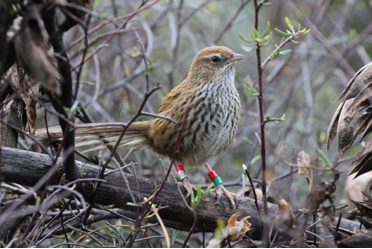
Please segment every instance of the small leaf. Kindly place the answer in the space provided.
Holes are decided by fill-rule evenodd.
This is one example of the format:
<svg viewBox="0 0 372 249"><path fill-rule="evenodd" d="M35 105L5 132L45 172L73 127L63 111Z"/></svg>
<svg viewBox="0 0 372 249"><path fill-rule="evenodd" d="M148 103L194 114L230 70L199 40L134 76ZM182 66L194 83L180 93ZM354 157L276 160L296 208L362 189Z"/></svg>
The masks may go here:
<svg viewBox="0 0 372 249"><path fill-rule="evenodd" d="M308 29L301 35L305 35L308 34L311 30L312 29Z"/></svg>
<svg viewBox="0 0 372 249"><path fill-rule="evenodd" d="M262 38L261 37L257 29L254 28L253 31L254 32L256 37L258 38Z"/></svg>
<svg viewBox="0 0 372 249"><path fill-rule="evenodd" d="M141 207L141 205L135 203L127 202L126 205L136 207Z"/></svg>
<svg viewBox="0 0 372 249"><path fill-rule="evenodd" d="M274 28L274 31L281 35L287 37L292 35L290 34L289 34L280 30L276 28Z"/></svg>
<svg viewBox="0 0 372 249"><path fill-rule="evenodd" d="M199 204L201 199L201 195L202 197L201 192L201 188L199 185L197 188L197 197L196 195L197 204Z"/></svg>
<svg viewBox="0 0 372 249"><path fill-rule="evenodd" d="M267 23L265 31L264 31L262 36L264 37L269 34L271 26L270 21L267 21Z"/></svg>
<svg viewBox="0 0 372 249"><path fill-rule="evenodd" d="M258 155L256 156L251 160L250 164L252 165L260 159L261 157L262 156Z"/></svg>
<svg viewBox="0 0 372 249"><path fill-rule="evenodd" d="M157 183L158 182L154 181L154 189L157 189Z"/></svg>
<svg viewBox="0 0 372 249"><path fill-rule="evenodd" d="M279 54L282 55L287 55L288 54L293 50L289 49L288 50L280 51Z"/></svg>
<svg viewBox="0 0 372 249"><path fill-rule="evenodd" d="M332 164L324 153L324 152L319 149L317 149L317 151L320 156L325 163L328 168L333 168L333 165Z"/></svg>
<svg viewBox="0 0 372 249"><path fill-rule="evenodd" d="M248 43L252 41L249 41L246 37L241 34L239 34L240 39L243 40L243 41Z"/></svg>
<svg viewBox="0 0 372 249"><path fill-rule="evenodd" d="M285 121L286 114L284 113L280 119L283 121Z"/></svg>
<svg viewBox="0 0 372 249"><path fill-rule="evenodd" d="M64 107L64 110L67 115L68 116L69 116L71 109L67 107Z"/></svg>
<svg viewBox="0 0 372 249"><path fill-rule="evenodd" d="M296 45L300 44L299 43L298 41L292 40L290 41L292 42Z"/></svg>
<svg viewBox="0 0 372 249"><path fill-rule="evenodd" d="M41 198L39 197L37 197L35 205L36 207L40 207L39 206L41 202Z"/></svg>
<svg viewBox="0 0 372 249"><path fill-rule="evenodd" d="M253 47L249 47L242 45L241 46L244 51L249 53L250 52L255 49Z"/></svg>
<svg viewBox="0 0 372 249"><path fill-rule="evenodd" d="M243 139L251 145L253 145L253 142L247 137L246 137Z"/></svg>
<svg viewBox="0 0 372 249"><path fill-rule="evenodd" d="M244 164L242 164L242 166L244 171L248 170L247 166Z"/></svg>
<svg viewBox="0 0 372 249"><path fill-rule="evenodd" d="M148 73L152 71L152 67L153 66L149 65L146 70L146 73Z"/></svg>
<svg viewBox="0 0 372 249"><path fill-rule="evenodd" d="M103 210L107 210L112 208L116 205L113 204L111 205L104 206L99 209Z"/></svg>
<svg viewBox="0 0 372 249"><path fill-rule="evenodd" d="M65 224L66 227L73 231L77 230L76 229L76 228L68 224Z"/></svg>
<svg viewBox="0 0 372 249"><path fill-rule="evenodd" d="M347 35L349 39L353 39L357 36L357 32L355 28L351 28L353 29L350 29Z"/></svg>
<svg viewBox="0 0 372 249"><path fill-rule="evenodd" d="M293 26L290 21L288 17L285 17L284 19L287 25L292 32L294 30Z"/></svg>
<svg viewBox="0 0 372 249"><path fill-rule="evenodd" d="M258 39L256 38L260 38L260 35L258 31L254 28L251 33L252 40L255 41Z"/></svg>
<svg viewBox="0 0 372 249"><path fill-rule="evenodd" d="M180 232L181 231L175 230L174 230L172 234L172 240L171 244L173 245L175 242Z"/></svg>
<svg viewBox="0 0 372 249"><path fill-rule="evenodd" d="M208 195L214 184L215 183L211 183L208 187L207 189L201 198L202 201L207 195Z"/></svg>
<svg viewBox="0 0 372 249"><path fill-rule="evenodd" d="M264 37L260 43L261 48L262 47L266 47L268 44L269 46L269 44L271 40L271 35L268 35Z"/></svg>
<svg viewBox="0 0 372 249"><path fill-rule="evenodd" d="M247 84L248 90L252 93L258 93L254 87L248 82Z"/></svg>
<svg viewBox="0 0 372 249"><path fill-rule="evenodd" d="M258 93L253 93L252 96L257 97L261 94Z"/></svg>

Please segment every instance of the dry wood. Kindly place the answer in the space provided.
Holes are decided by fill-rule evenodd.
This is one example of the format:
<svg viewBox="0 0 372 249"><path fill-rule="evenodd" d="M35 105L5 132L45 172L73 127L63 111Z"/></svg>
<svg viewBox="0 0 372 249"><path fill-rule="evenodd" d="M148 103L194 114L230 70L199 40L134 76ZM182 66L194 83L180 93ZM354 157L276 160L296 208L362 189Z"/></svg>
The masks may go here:
<svg viewBox="0 0 372 249"><path fill-rule="evenodd" d="M49 170L52 166L52 160L46 155L17 149L2 147L0 153L0 164L3 181L14 182L25 185L32 186L36 184ZM138 203L143 201L143 197L149 197L154 191L154 181L150 179L139 177L136 178L132 175L126 174L131 190L127 189L120 173L116 172L105 176L106 183L102 183L98 191L96 202L103 205L109 205L114 204L116 208L120 208L133 211L135 215L135 208L126 204L132 202L130 190L135 197L142 196ZM167 208L161 209L159 213L165 225L176 229L188 231L191 227L193 223L192 215L179 196L177 188L174 184L167 183L154 203ZM235 213L230 207L228 199L224 196L217 202L214 194L211 194L202 201L196 210L198 221L195 231L213 232L216 227L216 220L221 219L227 222L231 215ZM247 198L241 198L237 204L237 212L240 212L241 217L251 216L252 217L249 221L252 225L251 235L256 238L260 238L261 234L261 223L253 199ZM92 178L97 177L98 167L79 162L76 163L81 175L87 178ZM88 201L91 193L93 183L88 183L84 182L81 192ZM268 208L269 218L269 222L274 220L277 206L269 203ZM352 230L353 226L357 226L357 223L343 219L340 227ZM61 176L62 171L58 170L54 178L57 182ZM57 163L62 164L62 159L59 159ZM136 192L138 182L139 193Z"/></svg>

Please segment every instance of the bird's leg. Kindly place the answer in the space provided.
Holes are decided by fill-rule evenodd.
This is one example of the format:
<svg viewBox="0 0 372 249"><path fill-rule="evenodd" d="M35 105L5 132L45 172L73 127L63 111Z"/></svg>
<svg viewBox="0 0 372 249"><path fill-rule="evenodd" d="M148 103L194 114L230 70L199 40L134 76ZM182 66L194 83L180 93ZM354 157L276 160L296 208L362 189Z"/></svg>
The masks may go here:
<svg viewBox="0 0 372 249"><path fill-rule="evenodd" d="M191 195L191 191L193 190L197 191L197 187L196 187L190 182L189 178L185 172L183 165L177 165L176 168L177 173L179 178L180 178L181 182L177 183L182 186L186 189L187 193L186 198Z"/></svg>
<svg viewBox="0 0 372 249"><path fill-rule="evenodd" d="M217 200L219 200L221 196L221 192L228 198L232 208L234 210L236 209L236 205L235 204L234 199L238 200L238 199L237 195L233 193L228 191L223 185L223 183L221 179L216 173L216 172L212 170L208 164L206 162L205 166L207 169L209 173L208 174L209 177L213 182L215 186L215 188L211 190L211 192L215 192L217 197Z"/></svg>

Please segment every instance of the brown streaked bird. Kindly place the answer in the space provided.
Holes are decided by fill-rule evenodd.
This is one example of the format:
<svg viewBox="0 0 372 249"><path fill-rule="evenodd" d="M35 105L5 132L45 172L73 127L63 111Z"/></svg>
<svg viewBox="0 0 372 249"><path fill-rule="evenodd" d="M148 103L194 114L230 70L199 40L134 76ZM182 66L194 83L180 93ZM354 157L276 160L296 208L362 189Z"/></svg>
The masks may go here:
<svg viewBox="0 0 372 249"><path fill-rule="evenodd" d="M139 147L149 147L157 153L172 158L176 143L178 131L183 122L187 107L190 106L190 111L182 132L182 136L179 146L179 152L175 158L178 163L187 166L204 166L208 168L207 161L226 149L231 143L235 135L240 118L240 112L241 106L238 92L234 84L236 61L243 59L243 55L235 53L229 48L221 46L213 46L201 50L194 58L187 77L164 97L158 109L158 114L172 118L177 124L163 118L154 118L148 121L141 121L131 124L121 142L124 145ZM85 131L81 129L76 129L76 135L80 137L81 133L101 136L110 141L115 141L123 129L119 127L107 130L102 128L91 128ZM221 183L214 190L219 198L222 192L227 196L234 209L235 205L233 198L237 199L236 195L227 191ZM195 188L186 177L182 183L189 193L191 187Z"/></svg>

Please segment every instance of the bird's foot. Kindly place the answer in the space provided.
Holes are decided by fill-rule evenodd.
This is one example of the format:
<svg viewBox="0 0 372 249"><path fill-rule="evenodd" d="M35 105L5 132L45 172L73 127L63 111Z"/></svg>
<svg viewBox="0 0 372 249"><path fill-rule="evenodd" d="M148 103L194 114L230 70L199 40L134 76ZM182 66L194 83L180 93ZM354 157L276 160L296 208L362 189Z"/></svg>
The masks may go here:
<svg viewBox="0 0 372 249"><path fill-rule="evenodd" d="M190 196L191 195L191 191L197 191L197 187L196 187L192 184L191 183L189 179L190 178L185 178L181 181L183 182L178 182L178 184L182 186L186 189L187 193L186 198ZM203 190L202 192L202 196L204 194Z"/></svg>
<svg viewBox="0 0 372 249"><path fill-rule="evenodd" d="M239 199L237 195L233 193L228 191L222 184L218 184L215 188L211 190L211 192L215 192L217 197L217 200L219 200L222 194L221 192L228 198L232 208L234 210L236 209L236 205L235 204L234 199L238 200Z"/></svg>

